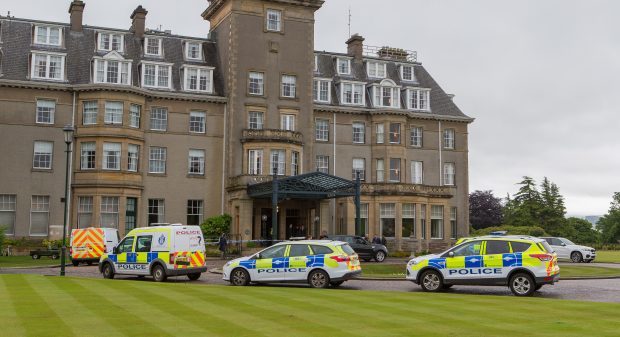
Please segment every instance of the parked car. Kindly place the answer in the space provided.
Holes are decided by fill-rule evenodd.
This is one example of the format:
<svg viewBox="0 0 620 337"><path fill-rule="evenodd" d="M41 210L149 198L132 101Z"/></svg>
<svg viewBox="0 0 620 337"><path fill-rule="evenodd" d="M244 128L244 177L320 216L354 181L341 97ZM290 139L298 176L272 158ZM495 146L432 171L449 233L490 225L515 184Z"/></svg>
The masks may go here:
<svg viewBox="0 0 620 337"><path fill-rule="evenodd" d="M543 237L542 239L546 240L547 242L554 250L557 254L559 259L570 260L575 263L579 263L584 262L589 263L593 261L596 257L596 251L594 248L585 246L578 245L569 240L565 238L557 237Z"/></svg>
<svg viewBox="0 0 620 337"><path fill-rule="evenodd" d="M367 262L373 259L377 262L383 262L388 255L388 251L385 245L379 244L373 244L371 243L363 237L359 236L347 235L336 235L328 237L329 239L348 243L358 255L362 259Z"/></svg>
<svg viewBox="0 0 620 337"><path fill-rule="evenodd" d="M31 250L30 252L30 256L35 260L39 259L43 256L48 256L52 258L53 259L58 259L60 256L60 250L58 249L40 249L36 250Z"/></svg>

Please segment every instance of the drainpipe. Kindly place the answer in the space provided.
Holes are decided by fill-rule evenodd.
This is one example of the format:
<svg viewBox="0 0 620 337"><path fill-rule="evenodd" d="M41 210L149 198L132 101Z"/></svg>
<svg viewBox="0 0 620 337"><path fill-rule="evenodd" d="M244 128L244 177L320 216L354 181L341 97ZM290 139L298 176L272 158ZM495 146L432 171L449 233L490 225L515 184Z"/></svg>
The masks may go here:
<svg viewBox="0 0 620 337"><path fill-rule="evenodd" d="M69 162L69 171L70 173L68 177L68 185L69 187L67 197L65 201L68 205L66 208L67 210L66 219L69 219L69 223L71 223L70 217L72 210L72 187L71 189L72 183L72 179L73 175L72 172L73 160L73 156ZM73 91L72 104L72 111L71 126L75 128L76 122L75 124L76 112L76 93L77 92ZM74 140L71 144L72 150L75 150L76 146L75 147L76 142ZM67 232L70 233L71 228L67 228ZM75 151L71 151L72 155L75 155ZM74 132L74 139L75 137L75 130ZM63 224L64 227L67 224Z"/></svg>
<svg viewBox="0 0 620 337"><path fill-rule="evenodd" d="M334 176L336 176L336 134L337 136L336 129L336 124L337 126L336 118L336 114L334 111L333 116L333 171L332 171ZM332 199L332 227L331 225L332 234L335 234L336 222L336 199Z"/></svg>
<svg viewBox="0 0 620 337"><path fill-rule="evenodd" d="M438 128L439 130L438 135L439 161L439 186L443 186L443 182L442 167L443 166L442 161L442 134L442 130L441 121L438 121Z"/></svg>
<svg viewBox="0 0 620 337"><path fill-rule="evenodd" d="M222 157L222 168L221 191L221 210L220 214L224 214L225 204L225 193L226 171L226 155L227 131L228 127L227 112L227 104L225 104L224 109L224 131L222 149L223 150Z"/></svg>

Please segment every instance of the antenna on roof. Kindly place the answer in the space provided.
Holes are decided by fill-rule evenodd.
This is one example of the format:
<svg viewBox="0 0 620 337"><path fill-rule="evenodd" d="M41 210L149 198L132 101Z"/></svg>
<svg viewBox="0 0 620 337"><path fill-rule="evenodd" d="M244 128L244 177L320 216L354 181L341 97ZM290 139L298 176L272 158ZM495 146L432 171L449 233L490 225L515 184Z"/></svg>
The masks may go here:
<svg viewBox="0 0 620 337"><path fill-rule="evenodd" d="M349 5L348 21L348 36L351 37L351 20L352 16L351 13L351 9Z"/></svg>

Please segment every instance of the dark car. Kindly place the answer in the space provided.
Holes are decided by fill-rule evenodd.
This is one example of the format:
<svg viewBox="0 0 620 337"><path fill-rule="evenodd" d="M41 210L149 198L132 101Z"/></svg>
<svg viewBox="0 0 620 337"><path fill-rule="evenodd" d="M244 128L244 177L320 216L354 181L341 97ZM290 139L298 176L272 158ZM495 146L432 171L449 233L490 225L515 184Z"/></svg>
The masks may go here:
<svg viewBox="0 0 620 337"><path fill-rule="evenodd" d="M360 258L367 262L373 259L378 262L383 262L388 255L388 251L385 245L379 244L373 244L368 241L363 237L350 235L335 235L327 237L332 240L347 242L353 249L357 253Z"/></svg>

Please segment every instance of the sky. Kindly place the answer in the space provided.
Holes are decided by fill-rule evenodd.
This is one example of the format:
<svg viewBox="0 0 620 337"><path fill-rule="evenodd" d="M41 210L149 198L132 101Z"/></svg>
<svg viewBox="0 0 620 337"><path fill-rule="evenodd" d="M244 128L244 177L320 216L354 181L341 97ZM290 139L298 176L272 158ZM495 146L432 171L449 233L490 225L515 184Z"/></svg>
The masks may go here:
<svg viewBox="0 0 620 337"><path fill-rule="evenodd" d="M539 181L546 176L558 186L565 197L568 215L601 215L607 212L613 192L620 191L620 139L617 134L620 124L618 99L620 91L620 27L617 23L620 1L614 0L380 0L327 0L316 16L315 49L346 52L345 42L348 37L348 16L351 9L351 32L364 36L368 45L397 47L417 51L419 60L446 92L456 95L453 101L468 115L476 119L469 129L470 173L470 190L491 190L500 197L515 193L523 176L530 176ZM181 35L206 36L210 26L199 16L209 3L205 0L86 0L84 24L118 28L129 28L131 12L140 4L148 10L147 27L168 30ZM9 10L16 17L68 22L69 0L0 0L0 13L5 16Z"/></svg>

